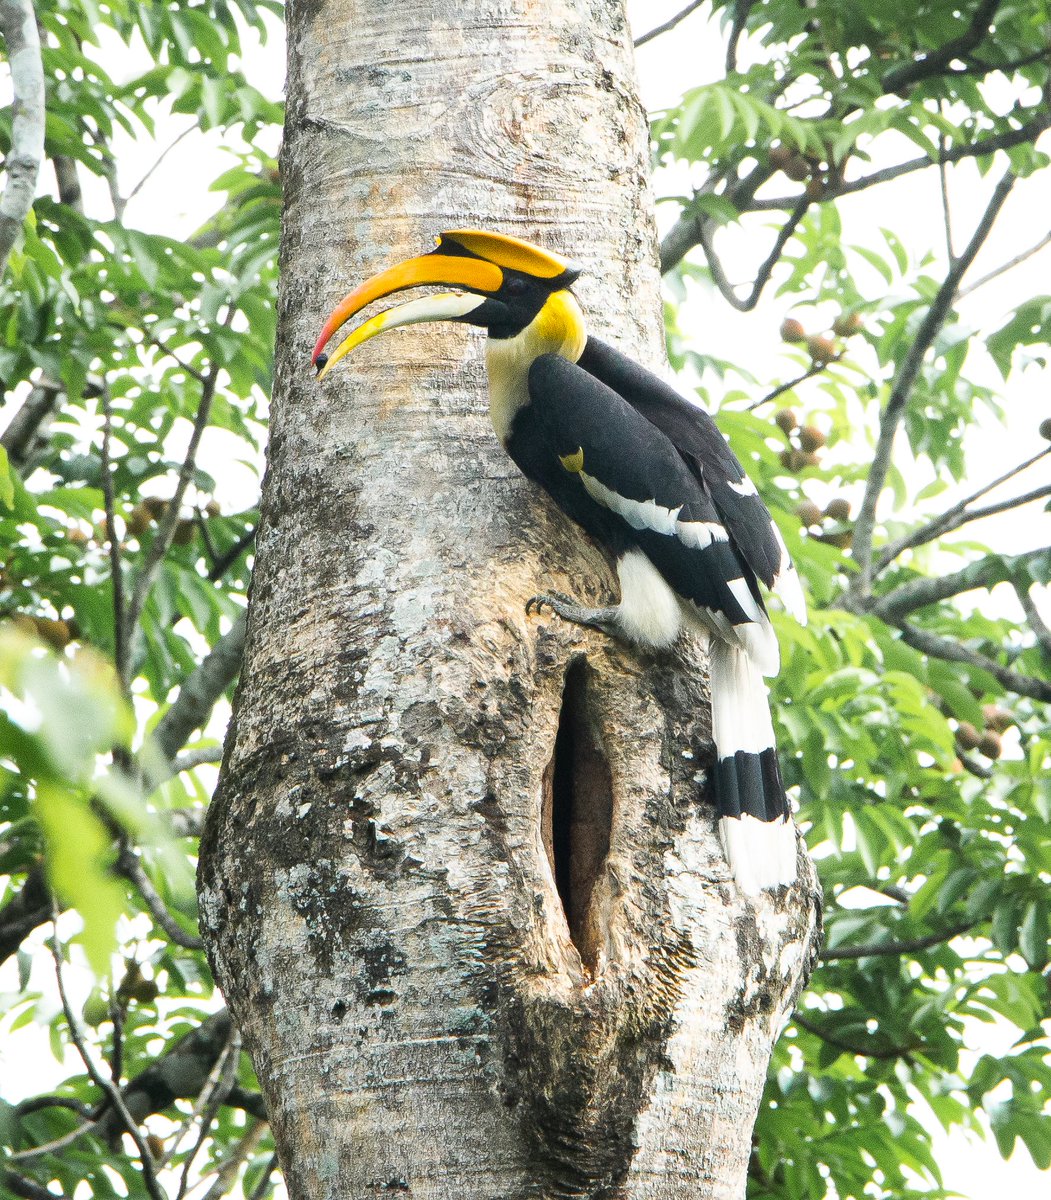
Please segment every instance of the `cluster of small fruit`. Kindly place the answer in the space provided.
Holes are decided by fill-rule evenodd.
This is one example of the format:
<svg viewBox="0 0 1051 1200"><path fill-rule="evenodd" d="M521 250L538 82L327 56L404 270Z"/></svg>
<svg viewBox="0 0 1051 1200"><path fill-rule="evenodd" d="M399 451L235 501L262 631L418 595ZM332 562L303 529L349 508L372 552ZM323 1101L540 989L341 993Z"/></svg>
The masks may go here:
<svg viewBox="0 0 1051 1200"><path fill-rule="evenodd" d="M170 501L156 497L147 497L134 507L128 515L125 522L128 537L140 538L152 524L160 521L166 514L170 506ZM197 517L180 518L176 524L172 539L175 545L186 545L191 542L197 529ZM218 516L220 512L218 503L211 499L204 510L204 516Z"/></svg>
<svg viewBox="0 0 1051 1200"><path fill-rule="evenodd" d="M170 506L170 501L156 497L147 497L133 507L123 521L126 539L140 539L152 525L161 521ZM197 531L199 515L212 517L220 515L220 508L216 500L210 500L201 514L179 519L176 523L172 539L174 545L187 546L193 539ZM86 545L96 542L101 545L109 540L108 520L104 517L97 529L90 534L75 526L68 528L65 534L67 540L73 544Z"/></svg>
<svg viewBox="0 0 1051 1200"><path fill-rule="evenodd" d="M81 638L81 630L73 617L51 617L26 613L13 613L10 618L13 625L59 651ZM123 520L126 539L141 539L151 526L161 521L170 507L170 501L155 497L147 497L135 506ZM196 534L201 516L218 517L220 509L216 501L210 500L203 512L177 520L172 537L173 544L187 546ZM104 517L97 527L89 533L75 524L65 529L64 536L69 543L80 546L105 545L109 539L109 520ZM4 572L0 569L0 583L4 583ZM121 549L126 549L126 541L121 538Z"/></svg>
<svg viewBox="0 0 1051 1200"><path fill-rule="evenodd" d="M796 412L792 409L786 408L778 411L774 417L774 422L784 434L789 444L780 456L782 465L792 473L796 473L806 467L820 466L820 457L819 452L826 443L827 439L823 431L813 424L800 425Z"/></svg>
<svg viewBox="0 0 1051 1200"><path fill-rule="evenodd" d="M976 750L987 758L994 760L1000 757L1003 749L1002 734L1014 724L1013 716L1006 710L994 705L984 705L983 710L984 727L980 732L971 722L959 721L956 733L956 743L961 750Z"/></svg>
<svg viewBox="0 0 1051 1200"><path fill-rule="evenodd" d="M25 613L16 613L11 615L11 624L24 633L37 638L57 651L61 651L71 642L80 638L81 632L75 618L53 618Z"/></svg>
<svg viewBox="0 0 1051 1200"><path fill-rule="evenodd" d="M845 163L836 163L811 155L805 155L798 150L778 142L770 148L768 158L771 167L782 172L794 182L805 183L805 195L812 200L820 200L836 190L843 179Z"/></svg>
<svg viewBox="0 0 1051 1200"><path fill-rule="evenodd" d="M783 322L780 329L781 339L788 343L805 343L813 365L817 368L838 360L844 351L836 340L856 335L863 330L863 320L858 312L840 314L833 323L831 332L822 334L809 334L799 319L788 317Z"/></svg>

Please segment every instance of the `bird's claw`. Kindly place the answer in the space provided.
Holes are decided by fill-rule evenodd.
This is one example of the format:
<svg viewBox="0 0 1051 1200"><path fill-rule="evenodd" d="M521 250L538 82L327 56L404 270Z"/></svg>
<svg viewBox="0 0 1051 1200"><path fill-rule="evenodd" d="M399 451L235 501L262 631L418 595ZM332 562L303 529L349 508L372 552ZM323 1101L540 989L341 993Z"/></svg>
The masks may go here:
<svg viewBox="0 0 1051 1200"><path fill-rule="evenodd" d="M575 602L569 597L557 592L536 594L527 600L525 607L526 615L542 615L543 609L547 607L558 616L561 606L575 607Z"/></svg>

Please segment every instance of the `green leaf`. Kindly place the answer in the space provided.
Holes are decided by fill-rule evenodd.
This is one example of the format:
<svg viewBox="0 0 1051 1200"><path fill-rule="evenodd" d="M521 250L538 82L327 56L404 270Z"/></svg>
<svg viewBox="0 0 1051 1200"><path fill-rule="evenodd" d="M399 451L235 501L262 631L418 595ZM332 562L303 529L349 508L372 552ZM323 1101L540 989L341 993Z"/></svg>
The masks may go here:
<svg viewBox="0 0 1051 1200"><path fill-rule="evenodd" d="M100 819L92 812L87 792L55 781L43 781L37 786L36 811L48 843L48 871L51 887L66 904L76 907L83 921L83 929L76 939L82 943L90 965L98 976L108 973L110 956L116 947L116 925L125 909L124 891L110 871L113 849L112 838Z"/></svg>
<svg viewBox="0 0 1051 1200"><path fill-rule="evenodd" d="M1047 906L1043 900L1032 900L1026 909L1018 932L1018 947L1032 970L1042 970L1049 962L1049 932Z"/></svg>
<svg viewBox="0 0 1051 1200"><path fill-rule="evenodd" d="M15 491L14 480L8 458L6 448L0 445L0 503L9 510L14 509Z"/></svg>

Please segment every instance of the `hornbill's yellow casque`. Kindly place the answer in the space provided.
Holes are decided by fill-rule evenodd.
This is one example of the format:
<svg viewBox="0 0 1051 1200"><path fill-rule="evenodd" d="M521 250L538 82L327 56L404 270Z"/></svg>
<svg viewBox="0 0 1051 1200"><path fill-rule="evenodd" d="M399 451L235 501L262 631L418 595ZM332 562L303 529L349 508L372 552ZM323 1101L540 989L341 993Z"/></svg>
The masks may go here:
<svg viewBox="0 0 1051 1200"><path fill-rule="evenodd" d="M796 838L777 760L763 676L777 673L780 653L756 580L780 594L789 611L806 620L799 582L776 525L710 416L618 351L586 334L583 314L570 288L580 271L565 259L512 237L460 229L439 235L436 250L401 263L365 281L337 306L322 330L312 358L322 376L354 348L387 329L422 322L448 319L486 328L491 421L506 450L527 477L540 484L567 514L612 554L616 562L622 596L617 606L590 610L559 594L533 598L563 617L657 649L671 645L684 627L703 631L710 639L713 734L717 755L714 787L724 848L738 881L748 892L792 882L796 874ZM337 330L371 302L410 287L435 284L463 288L464 292L426 296L384 311L361 324L328 356L322 351Z"/></svg>

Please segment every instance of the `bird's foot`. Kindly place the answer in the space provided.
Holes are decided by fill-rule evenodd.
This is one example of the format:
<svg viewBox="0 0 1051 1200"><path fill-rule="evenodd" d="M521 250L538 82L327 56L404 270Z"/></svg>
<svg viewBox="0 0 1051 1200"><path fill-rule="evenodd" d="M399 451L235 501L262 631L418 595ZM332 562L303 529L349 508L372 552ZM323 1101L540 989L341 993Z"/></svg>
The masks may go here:
<svg viewBox="0 0 1051 1200"><path fill-rule="evenodd" d="M619 610L615 607L591 608L582 605L572 598L560 593L551 592L535 595L528 600L525 607L527 615L538 614L546 607L563 619L575 624L597 629L611 636L618 636L620 631L617 619Z"/></svg>

